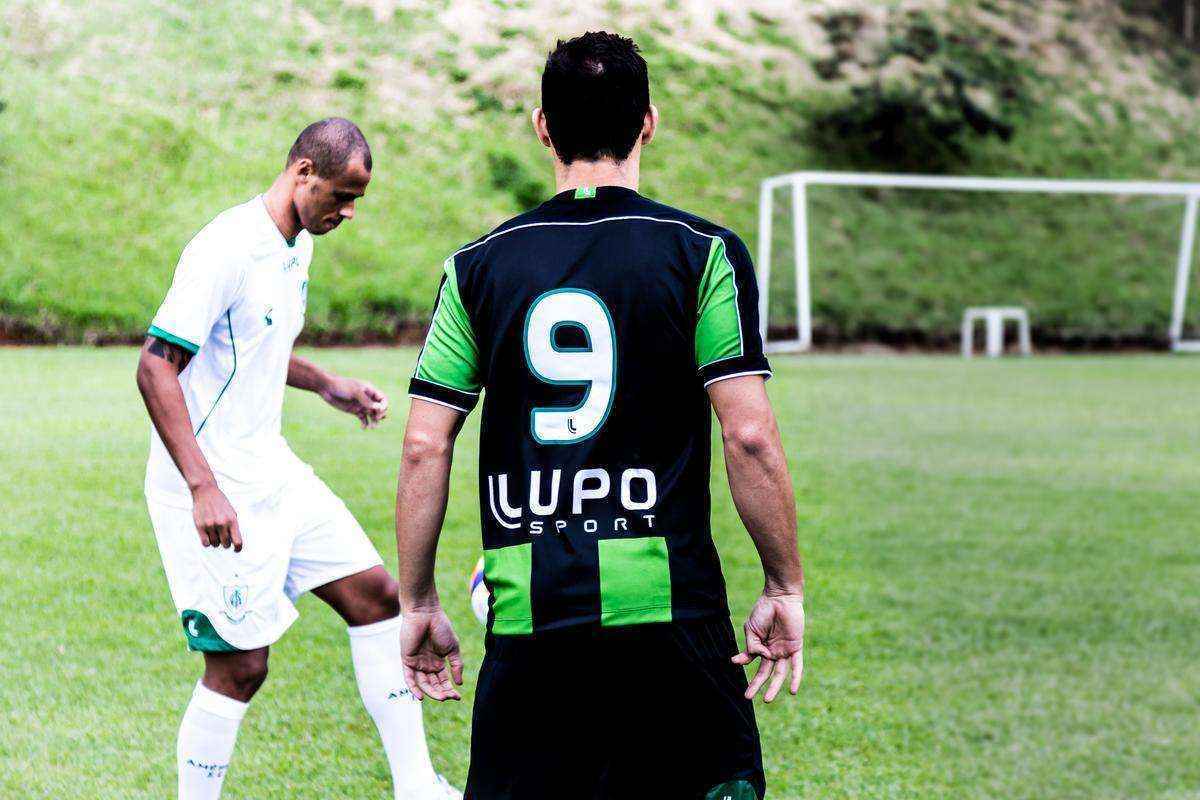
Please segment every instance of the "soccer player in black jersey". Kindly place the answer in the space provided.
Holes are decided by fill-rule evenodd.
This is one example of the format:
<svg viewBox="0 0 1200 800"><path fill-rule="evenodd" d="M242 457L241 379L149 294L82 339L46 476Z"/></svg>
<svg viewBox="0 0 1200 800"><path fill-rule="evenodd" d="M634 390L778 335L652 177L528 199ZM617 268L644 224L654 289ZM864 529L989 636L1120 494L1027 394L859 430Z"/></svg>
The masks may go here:
<svg viewBox="0 0 1200 800"><path fill-rule="evenodd" d="M414 373L397 502L404 663L409 684L420 696L457 700L463 672L458 644L433 582L436 545L446 508L452 448L463 419L484 395L478 475L486 581L491 593L486 653L476 693L466 797L480 800L622 798L746 800L766 793L752 699L762 686L770 703L790 677L790 692L799 691L804 616L793 490L764 382L771 375L759 332L755 275L745 244L728 230L637 194L640 154L654 136L659 112L650 104L646 65L632 40L593 32L557 45L542 75L543 107L534 112L536 135L553 154L559 194L448 257L429 332ZM761 556L766 584L745 626L745 649L738 651L710 526L710 407L720 422L732 499ZM759 658L758 672L747 686L743 666Z"/></svg>

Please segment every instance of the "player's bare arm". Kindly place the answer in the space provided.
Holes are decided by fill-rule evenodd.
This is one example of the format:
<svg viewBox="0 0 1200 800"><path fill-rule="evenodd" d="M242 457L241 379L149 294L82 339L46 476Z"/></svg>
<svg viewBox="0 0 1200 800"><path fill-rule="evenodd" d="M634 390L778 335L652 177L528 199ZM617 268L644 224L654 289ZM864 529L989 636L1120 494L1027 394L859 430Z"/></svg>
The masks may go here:
<svg viewBox="0 0 1200 800"><path fill-rule="evenodd" d="M758 376L745 376L716 382L707 389L721 426L729 484L736 508L759 553L765 576L764 590L745 625L746 648L733 659L742 666L760 657L759 668L745 694L751 699L769 679L764 698L768 703L775 699L791 671L790 693L797 694L801 682L804 622L803 601L803 574L797 542L797 524L794 493L775 417L766 394L764 380Z"/></svg>
<svg viewBox="0 0 1200 800"><path fill-rule="evenodd" d="M414 397L405 433L396 505L396 532L399 560L400 599L402 614L401 640L405 677L410 688L420 700L427 696L439 701L462 699L453 685L461 685L463 667L457 638L439 600L434 575L437 545L446 510L454 442L465 418L463 412Z"/></svg>
<svg viewBox="0 0 1200 800"><path fill-rule="evenodd" d="M389 401L385 394L369 382L337 375L323 369L314 363L293 353L288 364L287 386L316 393L333 407L357 417L364 429L376 427L388 414Z"/></svg>
<svg viewBox="0 0 1200 800"><path fill-rule="evenodd" d="M137 383L150 417L169 453L185 480L193 498L193 518L203 546L231 547L240 552L243 544L235 510L218 487L212 471L196 439L178 377L193 355L177 344L152 335L147 337L141 353L137 370Z"/></svg>

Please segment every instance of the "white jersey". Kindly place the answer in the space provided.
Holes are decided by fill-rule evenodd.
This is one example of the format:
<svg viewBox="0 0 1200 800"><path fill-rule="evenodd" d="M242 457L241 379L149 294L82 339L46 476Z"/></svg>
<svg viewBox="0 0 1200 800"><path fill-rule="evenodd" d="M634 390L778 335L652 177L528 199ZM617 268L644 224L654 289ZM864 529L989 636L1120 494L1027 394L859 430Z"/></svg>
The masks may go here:
<svg viewBox="0 0 1200 800"><path fill-rule="evenodd" d="M290 242L279 233L261 195L219 214L190 241L179 260L171 286L148 332L189 350L194 355L179 377L195 436L225 495L248 499L270 496L300 472L312 472L288 447L281 433L281 413L289 362L294 341L303 327L313 241L306 230ZM146 479L146 496L157 503L191 508L191 494L157 432L153 430Z"/></svg>

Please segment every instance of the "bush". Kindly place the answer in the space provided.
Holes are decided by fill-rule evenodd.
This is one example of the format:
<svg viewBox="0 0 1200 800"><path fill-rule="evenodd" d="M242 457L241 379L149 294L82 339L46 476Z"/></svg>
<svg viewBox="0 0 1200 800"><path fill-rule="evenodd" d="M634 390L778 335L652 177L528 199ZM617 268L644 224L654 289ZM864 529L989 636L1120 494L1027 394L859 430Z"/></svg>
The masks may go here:
<svg viewBox="0 0 1200 800"><path fill-rule="evenodd" d="M818 74L831 81L846 77L840 92L829 95L823 107L811 114L810 133L815 145L836 162L856 167L909 171L948 171L969 161L971 139L993 135L1007 142L1014 135L1020 115L1028 100L1029 70L1003 52L1003 42L985 41L987 33L963 30L944 32L926 14L918 12L893 12L887 23L887 38L875 54L856 58L855 37L863 33L864 18L843 11L824 20L837 56L816 63Z"/></svg>
<svg viewBox="0 0 1200 800"><path fill-rule="evenodd" d="M339 90L356 91L361 91L365 89L366 85L366 79L345 70L339 69L335 73L331 82L332 87Z"/></svg>
<svg viewBox="0 0 1200 800"><path fill-rule="evenodd" d="M508 193L522 212L537 207L547 196L547 189L542 181L532 176L525 166L511 153L491 151L487 156L488 169L491 185L495 188Z"/></svg>

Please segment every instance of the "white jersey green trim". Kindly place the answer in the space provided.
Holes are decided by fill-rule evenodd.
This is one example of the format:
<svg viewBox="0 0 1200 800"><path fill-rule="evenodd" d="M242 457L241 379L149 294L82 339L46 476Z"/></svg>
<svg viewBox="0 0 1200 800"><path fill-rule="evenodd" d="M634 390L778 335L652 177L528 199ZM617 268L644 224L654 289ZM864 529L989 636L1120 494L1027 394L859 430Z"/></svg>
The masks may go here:
<svg viewBox="0 0 1200 800"><path fill-rule="evenodd" d="M282 408L292 347L305 322L305 301L313 246L311 234L301 232L290 247L269 214L262 195L222 213L197 233L182 252L169 288L149 328L150 334L194 353L178 378L191 426L223 493L247 501L272 496L294 475L304 471L306 466L292 453L282 435ZM191 494L158 433L152 429L146 481L146 494L165 506L191 507Z"/></svg>
<svg viewBox="0 0 1200 800"><path fill-rule="evenodd" d="M232 355L232 368L229 377L217 395L205 417L197 428L194 435L198 437L222 398L225 394L237 371L237 350L230 313L226 311L225 318L228 330L230 347Z"/></svg>
<svg viewBox="0 0 1200 800"><path fill-rule="evenodd" d="M184 348L194 355L199 352L199 345L196 344L151 324L147 334Z"/></svg>

